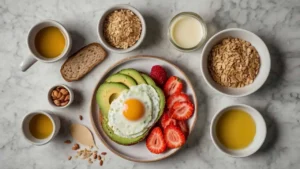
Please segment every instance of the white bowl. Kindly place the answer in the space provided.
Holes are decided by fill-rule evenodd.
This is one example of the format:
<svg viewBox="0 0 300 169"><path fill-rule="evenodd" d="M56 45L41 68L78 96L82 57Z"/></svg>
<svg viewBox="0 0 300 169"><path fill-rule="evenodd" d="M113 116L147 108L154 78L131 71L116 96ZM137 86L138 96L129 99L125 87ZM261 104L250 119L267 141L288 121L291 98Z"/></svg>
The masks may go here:
<svg viewBox="0 0 300 169"><path fill-rule="evenodd" d="M267 78L269 74L271 66L270 54L268 49L264 42L258 36L251 32L243 29L235 28L230 28L219 32L210 38L203 48L201 59L201 71L205 81L210 87L220 93L228 96L237 97L245 96L255 92L263 85ZM233 37L242 39L251 43L256 49L259 54L260 58L260 63L261 63L260 67L259 72L253 83L241 88L235 88L225 87L220 85L213 80L209 72L207 63L209 54L213 46L228 37Z"/></svg>
<svg viewBox="0 0 300 169"><path fill-rule="evenodd" d="M214 144L217 148L217 149L226 154L232 157L246 157L251 155L255 153L262 145L263 144L266 137L267 130L265 121L261 114L255 109L254 108L247 105L242 104L238 104L236 105L232 105L224 108L215 114L212 120L210 128L210 134ZM235 150L229 149L223 146L219 141L216 134L216 125L219 119L223 114L225 112L231 109L239 109L244 111L248 113L253 119L255 123L256 127L256 133L254 138L251 144L247 147L243 149L237 150Z"/></svg>
<svg viewBox="0 0 300 169"><path fill-rule="evenodd" d="M98 35L102 44L104 45L104 47L113 52L118 53L127 53L131 51L132 51L140 46L144 39L146 34L146 24L144 19L140 12L135 8L129 5L121 4L120 5L116 5L109 8L105 11L104 12L99 21L98 28L97 26L98 31ZM142 26L142 33L141 31L140 39L132 46L127 49L120 49L113 47L109 44L106 41L103 34L103 25L106 18L110 13L116 10L120 10L118 9L126 9L130 10L140 19Z"/></svg>
<svg viewBox="0 0 300 169"><path fill-rule="evenodd" d="M57 85L56 85L51 88L50 89L48 92L48 100L49 104L50 104L55 107L61 108L65 108L67 107L73 102L74 98L74 94L72 90L72 89L65 85L61 84ZM59 87L60 86L66 89L67 89L70 95L69 101L68 104L67 104L64 106L56 106L53 102L51 95L53 90L57 87Z"/></svg>
<svg viewBox="0 0 300 169"><path fill-rule="evenodd" d="M61 125L60 120L57 116L52 113L44 111L39 110L37 111L31 112L24 117L22 123L22 133L25 138L30 142L35 145L43 145L51 141L58 133ZM53 130L50 136L44 139L38 139L31 135L29 128L29 123L32 118L38 114L42 114L47 116L51 121L53 125Z"/></svg>

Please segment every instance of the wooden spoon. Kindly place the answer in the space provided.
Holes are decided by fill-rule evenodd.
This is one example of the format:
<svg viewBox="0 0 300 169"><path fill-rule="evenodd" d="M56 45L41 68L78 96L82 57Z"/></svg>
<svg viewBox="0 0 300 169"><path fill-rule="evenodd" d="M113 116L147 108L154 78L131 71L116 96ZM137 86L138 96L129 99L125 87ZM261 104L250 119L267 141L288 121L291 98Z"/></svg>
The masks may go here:
<svg viewBox="0 0 300 169"><path fill-rule="evenodd" d="M81 144L88 146L93 146L97 148L98 149L94 141L94 140L93 136L91 132L86 126L79 124L72 124L70 128L71 134L74 139Z"/></svg>

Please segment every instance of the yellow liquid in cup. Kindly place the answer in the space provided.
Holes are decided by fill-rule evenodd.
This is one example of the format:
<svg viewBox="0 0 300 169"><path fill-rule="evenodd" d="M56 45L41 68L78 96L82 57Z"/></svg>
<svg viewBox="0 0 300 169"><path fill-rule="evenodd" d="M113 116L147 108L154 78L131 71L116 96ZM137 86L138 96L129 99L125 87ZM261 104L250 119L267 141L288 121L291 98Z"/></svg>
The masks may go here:
<svg viewBox="0 0 300 169"><path fill-rule="evenodd" d="M33 116L29 123L29 130L33 137L37 138L38 139L44 139L48 137L52 134L53 130L53 126L52 122L49 117L43 114L38 114L34 116Z"/></svg>
<svg viewBox="0 0 300 169"><path fill-rule="evenodd" d="M242 111L244 110L232 109L234 110L229 110L222 115L219 119L216 126L216 132L218 139L226 148L233 149L241 149L245 148L251 144L255 136L256 132L256 126L254 121L250 115L246 112Z"/></svg>
<svg viewBox="0 0 300 169"><path fill-rule="evenodd" d="M54 58L60 56L63 51L65 47L65 38L63 34L58 28L51 26L52 27L47 27L40 30L37 34L35 38L35 47L39 54L46 58Z"/></svg>

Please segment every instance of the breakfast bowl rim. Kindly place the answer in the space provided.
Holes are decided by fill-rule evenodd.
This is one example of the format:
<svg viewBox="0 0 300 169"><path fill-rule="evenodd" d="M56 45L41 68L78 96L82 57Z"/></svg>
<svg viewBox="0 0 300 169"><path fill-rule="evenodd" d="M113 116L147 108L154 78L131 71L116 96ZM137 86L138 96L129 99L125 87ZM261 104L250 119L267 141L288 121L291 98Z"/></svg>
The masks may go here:
<svg viewBox="0 0 300 169"><path fill-rule="evenodd" d="M267 128L266 123L262 115L258 110L251 106L244 104L231 104L229 105L219 109L214 115L211 121L210 126L210 136L215 147L221 152L231 157L238 158L247 157L252 155L258 151L261 148L265 141L267 133ZM242 107L246 109L250 109L261 121L262 129L261 127L263 135L260 142L257 144L256 145L254 149L247 154L248 153L245 153L241 155L235 155L225 151L220 147L219 143L217 143L217 138L214 133L216 124L219 116L226 112L225 110L230 110L234 108L235 107ZM252 118L256 124L257 121L257 118ZM251 115L250 113L246 111L247 114ZM254 133L257 134L257 133L258 132Z"/></svg>
<svg viewBox="0 0 300 169"><path fill-rule="evenodd" d="M51 105L54 107L59 108L65 108L70 106L74 99L74 94L72 89L66 85L62 84L58 84L56 85L55 85L48 90L48 94L47 95L48 101L50 104ZM70 94L70 98L68 104L67 104L64 106L56 106L53 102L52 97L51 99L51 94L54 88L58 87L61 86L67 90L68 90L69 94Z"/></svg>
<svg viewBox="0 0 300 169"><path fill-rule="evenodd" d="M268 78L269 74L271 70L271 59L269 50L265 43L259 36L252 32L244 29L238 28L228 28L223 30L222 30L213 35L205 44L202 50L201 54L200 65L201 73L205 82L210 88L219 93L226 96L238 98L236 97L243 97L252 94L261 88L264 84ZM266 63L268 67L265 67L268 69L262 73L266 77L260 80L260 84L253 88L243 93L239 94L229 94L218 89L211 84L208 79L208 75L211 79L211 76L209 72L205 74L204 67L203 69L204 62L207 62L207 59L204 60L204 53L208 50L212 50L207 48L212 42L213 40L219 36L224 33L230 32L233 31L239 31L248 34L253 37L257 38L263 45L262 47L263 47L266 53L265 58L266 58L268 63ZM254 81L253 83L246 86L243 87L246 87L254 84ZM260 64L260 70L262 65L263 64ZM218 85L221 85L216 82L214 82ZM243 40L245 40L242 38L238 38ZM248 42L252 44L249 40ZM229 87L224 87L227 88L231 88ZM235 89L239 89L237 88L232 88ZM222 39L218 40L221 41Z"/></svg>
<svg viewBox="0 0 300 169"><path fill-rule="evenodd" d="M121 54L126 53L128 53L138 48L143 42L146 36L146 31L147 29L145 20L143 16L139 11L139 10L132 6L127 4L118 4L110 7L105 10L104 11L98 22L97 27L97 31L98 37L102 45L107 49L112 52ZM141 23L142 27L141 34L139 40L132 46L126 49L119 49L112 46L106 41L103 32L103 28L104 24L103 24L107 16L114 11L121 9L127 9L133 12L139 19Z"/></svg>

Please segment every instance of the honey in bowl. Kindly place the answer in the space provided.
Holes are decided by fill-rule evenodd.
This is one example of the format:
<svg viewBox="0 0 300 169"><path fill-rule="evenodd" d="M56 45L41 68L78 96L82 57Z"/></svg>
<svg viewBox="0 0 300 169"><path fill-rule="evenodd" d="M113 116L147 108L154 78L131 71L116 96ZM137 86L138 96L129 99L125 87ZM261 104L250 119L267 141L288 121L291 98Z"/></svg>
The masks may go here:
<svg viewBox="0 0 300 169"><path fill-rule="evenodd" d="M38 139L44 139L48 137L52 134L53 130L53 124L49 117L43 114L37 114L33 116L29 123L29 130L32 136Z"/></svg>
<svg viewBox="0 0 300 169"><path fill-rule="evenodd" d="M246 112L242 110L236 109L232 109L223 113L219 119L216 126L216 134L218 139L223 146L229 149L231 149L236 150L245 148L249 146L252 142L255 136L256 132L256 127L255 122L251 116Z"/></svg>
<svg viewBox="0 0 300 169"><path fill-rule="evenodd" d="M39 54L46 58L54 58L60 56L63 51L65 47L65 38L63 34L60 30L60 29L56 27L50 26L51 27L46 27L40 30L37 34L35 38L35 47Z"/></svg>

